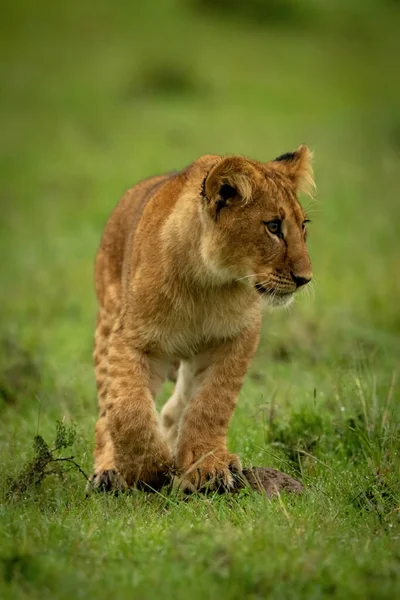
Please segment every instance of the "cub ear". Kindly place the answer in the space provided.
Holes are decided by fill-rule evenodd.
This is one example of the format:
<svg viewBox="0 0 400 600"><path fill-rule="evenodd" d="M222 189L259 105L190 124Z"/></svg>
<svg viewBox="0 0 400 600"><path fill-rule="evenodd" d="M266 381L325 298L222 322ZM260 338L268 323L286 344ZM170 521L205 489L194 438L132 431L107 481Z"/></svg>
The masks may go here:
<svg viewBox="0 0 400 600"><path fill-rule="evenodd" d="M234 204L241 203L245 204L250 201L253 193L255 172L253 168L245 158L235 156L224 158L215 166L211 170L203 181L202 195L213 218L217 220L220 211L227 206Z"/></svg>
<svg viewBox="0 0 400 600"><path fill-rule="evenodd" d="M305 145L301 145L293 152L283 154L272 161L274 168L276 168L290 178L293 182L298 193L303 193L313 197L315 193L316 188L313 176L312 161L312 153Z"/></svg>

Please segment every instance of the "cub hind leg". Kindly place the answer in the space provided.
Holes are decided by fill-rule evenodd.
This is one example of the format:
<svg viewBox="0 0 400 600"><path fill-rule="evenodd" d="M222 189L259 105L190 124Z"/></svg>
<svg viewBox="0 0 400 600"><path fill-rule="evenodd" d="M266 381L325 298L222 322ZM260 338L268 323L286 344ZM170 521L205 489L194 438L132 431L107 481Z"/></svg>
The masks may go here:
<svg viewBox="0 0 400 600"><path fill-rule="evenodd" d="M166 403L161 411L161 428L173 455L175 455L180 423L182 416L189 404L191 399L198 389L202 382L204 370L204 361L202 356L198 356L191 360L181 362L179 366L175 388L173 394Z"/></svg>

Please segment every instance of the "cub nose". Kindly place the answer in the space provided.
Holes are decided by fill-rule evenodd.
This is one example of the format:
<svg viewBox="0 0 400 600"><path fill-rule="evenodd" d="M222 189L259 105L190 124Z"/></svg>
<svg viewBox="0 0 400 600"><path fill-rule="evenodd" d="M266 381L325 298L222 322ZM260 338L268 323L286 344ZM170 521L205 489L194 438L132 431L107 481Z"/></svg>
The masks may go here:
<svg viewBox="0 0 400 600"><path fill-rule="evenodd" d="M312 274L295 275L292 271L291 276L297 287L303 286L310 282L312 278Z"/></svg>

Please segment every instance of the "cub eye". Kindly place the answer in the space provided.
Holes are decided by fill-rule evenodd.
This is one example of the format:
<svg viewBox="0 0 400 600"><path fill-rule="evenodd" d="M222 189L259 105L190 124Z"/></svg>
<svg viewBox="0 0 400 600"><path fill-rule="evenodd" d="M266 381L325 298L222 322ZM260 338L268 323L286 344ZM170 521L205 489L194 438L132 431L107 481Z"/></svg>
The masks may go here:
<svg viewBox="0 0 400 600"><path fill-rule="evenodd" d="M271 233L278 236L278 237L282 237L281 222L280 220L273 220L268 222L264 222L270 233Z"/></svg>

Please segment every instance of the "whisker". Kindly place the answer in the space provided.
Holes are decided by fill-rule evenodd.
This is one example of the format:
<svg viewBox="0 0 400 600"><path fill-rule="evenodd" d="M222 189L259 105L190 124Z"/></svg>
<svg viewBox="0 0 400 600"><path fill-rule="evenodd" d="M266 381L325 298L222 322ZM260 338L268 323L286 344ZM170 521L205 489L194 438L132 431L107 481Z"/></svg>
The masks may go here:
<svg viewBox="0 0 400 600"><path fill-rule="evenodd" d="M274 290L275 289L269 280L264 280L266 281L260 282L257 284L261 286L263 287L268 291Z"/></svg>
<svg viewBox="0 0 400 600"><path fill-rule="evenodd" d="M262 286L266 291L274 293L276 291L272 285L272 283L267 280L265 280L261 282L258 282L258 285ZM252 291L252 296L254 293L257 297L259 294L259 293L255 287L254 287Z"/></svg>
<svg viewBox="0 0 400 600"><path fill-rule="evenodd" d="M309 202L307 203L302 205L303 209L306 213L310 210L311 207L313 207L313 202Z"/></svg>
<svg viewBox="0 0 400 600"><path fill-rule="evenodd" d="M303 209L307 216L309 216L317 213L321 213L322 211L322 209L318 207L310 207L306 208L303 208Z"/></svg>
<svg viewBox="0 0 400 600"><path fill-rule="evenodd" d="M304 292L307 299L312 299L312 290L311 286L307 285L305 288Z"/></svg>
<svg viewBox="0 0 400 600"><path fill-rule="evenodd" d="M260 273L256 273L248 275L235 279L235 281L239 281L248 278L255 277L264 275L266 274Z"/></svg>
<svg viewBox="0 0 400 600"><path fill-rule="evenodd" d="M314 298L314 288L312 284L312 282L311 282L305 286L300 290L299 295L311 300Z"/></svg>

